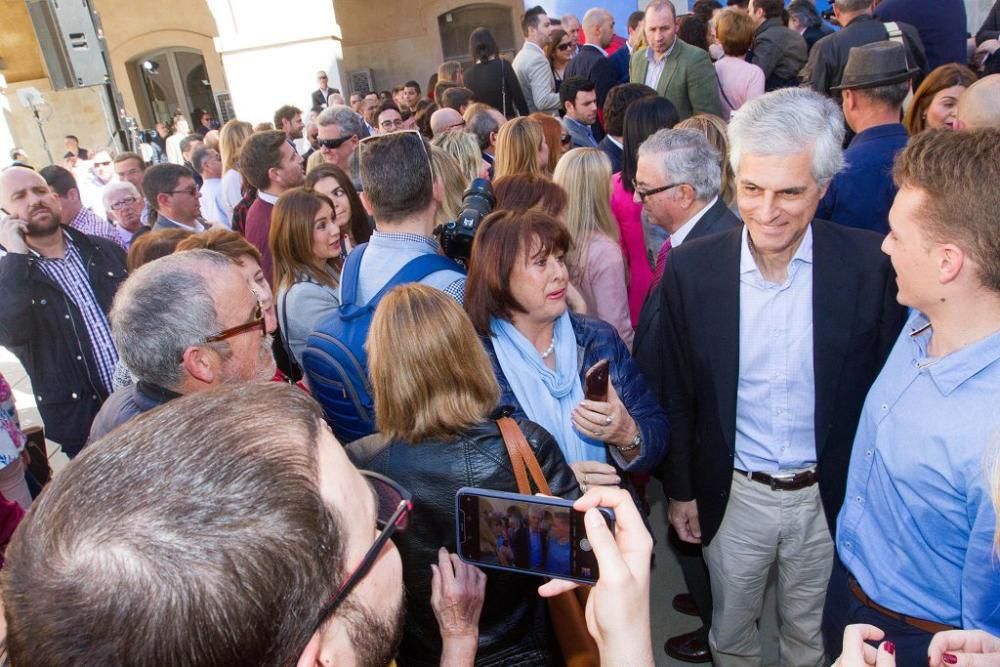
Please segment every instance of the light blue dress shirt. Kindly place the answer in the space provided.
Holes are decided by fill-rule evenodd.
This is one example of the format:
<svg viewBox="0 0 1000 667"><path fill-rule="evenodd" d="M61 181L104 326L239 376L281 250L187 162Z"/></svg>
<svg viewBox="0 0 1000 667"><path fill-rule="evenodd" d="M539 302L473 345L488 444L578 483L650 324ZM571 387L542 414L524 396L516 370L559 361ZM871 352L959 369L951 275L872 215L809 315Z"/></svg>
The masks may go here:
<svg viewBox="0 0 1000 667"><path fill-rule="evenodd" d="M815 421L815 381L813 351L813 235L810 224L788 267L786 279L781 283L769 282L763 277L749 249L747 227L743 228L740 270L740 332L735 443L735 465L738 470L771 473L804 469L816 464Z"/></svg>
<svg viewBox="0 0 1000 667"><path fill-rule="evenodd" d="M359 275L359 295L362 302L367 302L409 261L425 254L442 254L437 240L410 233L386 232L374 231L368 243L368 246L362 259ZM418 282L442 290L461 304L464 298L465 275L456 271L442 270L430 274Z"/></svg>
<svg viewBox="0 0 1000 667"><path fill-rule="evenodd" d="M901 614L1000 635L1000 561L994 551L995 516L984 476L987 454L998 445L1000 426L1000 332L943 357L928 357L927 350L932 333L926 316L913 313L867 397L853 447L845 500L838 519L837 548L841 560L872 600Z"/></svg>

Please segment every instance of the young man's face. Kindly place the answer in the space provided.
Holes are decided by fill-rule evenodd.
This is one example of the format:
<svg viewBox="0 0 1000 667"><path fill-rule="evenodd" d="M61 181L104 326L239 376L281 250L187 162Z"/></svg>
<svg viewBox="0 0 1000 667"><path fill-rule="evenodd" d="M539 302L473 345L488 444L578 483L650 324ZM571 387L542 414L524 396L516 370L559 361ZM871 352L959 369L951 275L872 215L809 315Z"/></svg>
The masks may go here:
<svg viewBox="0 0 1000 667"><path fill-rule="evenodd" d="M406 106L411 109L415 106L419 99L420 93L416 88L410 87L405 87L401 96Z"/></svg>

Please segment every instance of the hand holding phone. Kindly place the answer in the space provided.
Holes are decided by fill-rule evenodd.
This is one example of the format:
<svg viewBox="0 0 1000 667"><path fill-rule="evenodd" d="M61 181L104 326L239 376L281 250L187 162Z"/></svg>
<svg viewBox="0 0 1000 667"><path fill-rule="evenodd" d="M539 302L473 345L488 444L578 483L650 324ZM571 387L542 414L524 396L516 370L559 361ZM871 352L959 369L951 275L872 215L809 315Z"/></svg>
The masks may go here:
<svg viewBox="0 0 1000 667"><path fill-rule="evenodd" d="M3 216L0 220L0 244L5 248L8 253L24 254L28 254L28 247L25 240L25 236L27 232L27 223L11 216Z"/></svg>
<svg viewBox="0 0 1000 667"><path fill-rule="evenodd" d="M586 535L598 563L600 575L588 598L586 614L588 630L598 644L602 659L609 664L653 665L649 610L650 564L653 542L628 491L609 487L598 487L590 490L573 504L574 510L584 512ZM542 597L552 597L576 587L574 582L555 579L538 588ZM614 510L615 526L609 527L598 510L606 508Z"/></svg>
<svg viewBox="0 0 1000 667"><path fill-rule="evenodd" d="M602 359L593 365L585 374L584 390L585 398L592 401L603 402L607 402L609 379L609 368L610 364L608 359Z"/></svg>

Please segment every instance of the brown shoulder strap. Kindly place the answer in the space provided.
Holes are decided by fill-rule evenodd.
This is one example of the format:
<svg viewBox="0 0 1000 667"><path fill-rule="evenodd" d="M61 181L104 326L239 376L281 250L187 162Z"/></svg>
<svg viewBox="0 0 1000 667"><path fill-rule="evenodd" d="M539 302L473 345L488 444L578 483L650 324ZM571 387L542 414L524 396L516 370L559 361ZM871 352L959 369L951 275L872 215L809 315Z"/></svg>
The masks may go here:
<svg viewBox="0 0 1000 667"><path fill-rule="evenodd" d="M497 420L509 452L513 449L516 450L516 454L511 454L512 464L516 456L520 462L521 474L524 475L524 467L529 472L538 492L547 495L552 495L551 490L532 450L516 422L508 416ZM519 492L530 494L530 490L526 491L521 490L520 479L518 483ZM518 471L516 466L515 475L517 476ZM524 485L527 486L527 478Z"/></svg>
<svg viewBox="0 0 1000 667"><path fill-rule="evenodd" d="M518 492L524 495L531 495L531 489L520 448L517 445L519 439L523 441L523 435L514 420L508 417L504 417L497 420L512 466L517 484Z"/></svg>

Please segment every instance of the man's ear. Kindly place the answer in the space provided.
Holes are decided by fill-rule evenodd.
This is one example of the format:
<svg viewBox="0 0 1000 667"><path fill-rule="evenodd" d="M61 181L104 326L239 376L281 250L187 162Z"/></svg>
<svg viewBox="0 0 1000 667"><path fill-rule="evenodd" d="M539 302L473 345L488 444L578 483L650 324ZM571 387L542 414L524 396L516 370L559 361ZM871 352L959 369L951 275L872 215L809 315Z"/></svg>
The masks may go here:
<svg viewBox="0 0 1000 667"><path fill-rule="evenodd" d="M947 284L952 282L958 278L963 268L967 257L963 249L954 244L948 243L940 247L939 252L938 266L939 282L942 284Z"/></svg>
<svg viewBox="0 0 1000 667"><path fill-rule="evenodd" d="M198 346L190 346L183 353L182 364L186 373L192 378L194 382L207 385L212 385L218 378L218 371L216 368L216 364L207 348Z"/></svg>
<svg viewBox="0 0 1000 667"><path fill-rule="evenodd" d="M366 212L370 216L374 216L373 207L370 201L366 192L362 190L359 194L361 201Z"/></svg>

